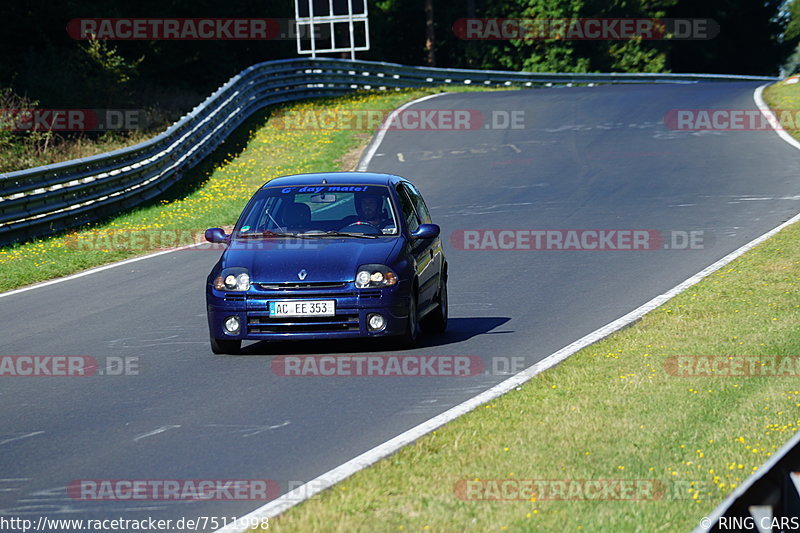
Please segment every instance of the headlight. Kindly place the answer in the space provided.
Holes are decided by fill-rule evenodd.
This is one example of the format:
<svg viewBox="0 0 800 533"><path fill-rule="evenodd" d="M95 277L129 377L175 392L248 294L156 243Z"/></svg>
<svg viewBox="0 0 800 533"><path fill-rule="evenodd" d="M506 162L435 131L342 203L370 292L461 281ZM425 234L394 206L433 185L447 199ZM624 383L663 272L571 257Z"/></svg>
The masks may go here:
<svg viewBox="0 0 800 533"><path fill-rule="evenodd" d="M369 264L363 265L359 268L355 278L355 284L356 288L378 288L396 285L398 280L396 274L385 265L375 264Z"/></svg>
<svg viewBox="0 0 800 533"><path fill-rule="evenodd" d="M220 275L214 280L214 288L218 290L229 291L247 291L250 287L250 277L247 269L234 267L224 269Z"/></svg>
<svg viewBox="0 0 800 533"><path fill-rule="evenodd" d="M370 282L370 273L362 270L357 273L355 282L357 287L365 287L369 286Z"/></svg>

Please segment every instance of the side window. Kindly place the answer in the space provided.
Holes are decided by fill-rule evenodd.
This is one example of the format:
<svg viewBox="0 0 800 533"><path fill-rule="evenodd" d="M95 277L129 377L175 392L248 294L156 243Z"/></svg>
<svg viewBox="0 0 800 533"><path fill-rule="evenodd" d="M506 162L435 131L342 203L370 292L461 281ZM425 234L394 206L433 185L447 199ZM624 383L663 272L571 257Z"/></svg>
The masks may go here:
<svg viewBox="0 0 800 533"><path fill-rule="evenodd" d="M397 191L403 216L406 221L410 232L414 232L419 227L420 223L411 200L408 195L407 191L403 188L402 184L397 186Z"/></svg>
<svg viewBox="0 0 800 533"><path fill-rule="evenodd" d="M428 209L422 197L418 191L413 185L407 184L403 184L408 191L410 197L416 208L416 210L422 223L428 224L432 222Z"/></svg>

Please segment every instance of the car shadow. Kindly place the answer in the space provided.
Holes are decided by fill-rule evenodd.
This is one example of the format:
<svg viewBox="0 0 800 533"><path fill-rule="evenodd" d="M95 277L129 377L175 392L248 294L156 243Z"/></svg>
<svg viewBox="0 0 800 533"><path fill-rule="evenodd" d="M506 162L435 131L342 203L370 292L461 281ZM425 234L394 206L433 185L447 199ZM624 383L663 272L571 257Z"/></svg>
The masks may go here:
<svg viewBox="0 0 800 533"><path fill-rule="evenodd" d="M420 348L452 344L465 341L478 335L491 334L499 334L512 333L513 330L494 331L495 329L508 322L511 319L507 317L470 317L468 318L449 318L447 330L443 333L439 334L424 334L420 337L417 348Z"/></svg>
<svg viewBox="0 0 800 533"><path fill-rule="evenodd" d="M377 339L350 339L276 342L272 341L259 341L242 347L241 356L275 355L354 353L366 352L409 351L399 349L392 345L392 340L388 338ZM428 347L440 346L462 342L479 335L512 333L514 330L493 331L511 319L507 317L468 317L466 318L449 318L446 332L439 334L422 334L415 350Z"/></svg>

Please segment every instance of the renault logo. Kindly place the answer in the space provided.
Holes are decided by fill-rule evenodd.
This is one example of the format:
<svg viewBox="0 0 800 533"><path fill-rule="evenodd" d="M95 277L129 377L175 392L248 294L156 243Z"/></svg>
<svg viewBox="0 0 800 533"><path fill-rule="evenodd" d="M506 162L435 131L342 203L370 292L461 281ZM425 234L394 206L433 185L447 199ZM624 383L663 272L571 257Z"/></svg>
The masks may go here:
<svg viewBox="0 0 800 533"><path fill-rule="evenodd" d="M304 280L307 276L307 271L304 269L303 269L298 272L298 277L300 280Z"/></svg>

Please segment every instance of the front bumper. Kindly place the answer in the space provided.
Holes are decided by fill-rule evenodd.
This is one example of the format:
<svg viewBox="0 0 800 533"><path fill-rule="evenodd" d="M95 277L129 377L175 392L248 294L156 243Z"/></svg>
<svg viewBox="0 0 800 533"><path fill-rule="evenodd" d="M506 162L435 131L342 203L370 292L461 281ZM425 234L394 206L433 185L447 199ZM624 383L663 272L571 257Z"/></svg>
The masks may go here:
<svg viewBox="0 0 800 533"><path fill-rule="evenodd" d="M305 283L253 284L248 292L236 292L218 291L208 284L206 294L209 329L211 336L218 339L241 340L308 340L338 338L378 337L398 335L404 333L407 322L410 288L410 282L400 282L393 287L377 289L356 289L353 282L333 283ZM268 301L293 300L335 300L335 316L325 317L269 317ZM376 332L367 329L367 316L371 313L381 313L386 319L386 327ZM223 321L230 316L238 316L242 328L237 335L230 335L224 330Z"/></svg>

